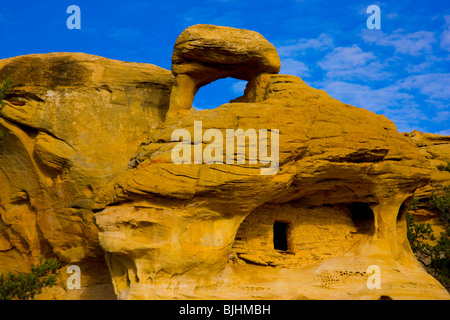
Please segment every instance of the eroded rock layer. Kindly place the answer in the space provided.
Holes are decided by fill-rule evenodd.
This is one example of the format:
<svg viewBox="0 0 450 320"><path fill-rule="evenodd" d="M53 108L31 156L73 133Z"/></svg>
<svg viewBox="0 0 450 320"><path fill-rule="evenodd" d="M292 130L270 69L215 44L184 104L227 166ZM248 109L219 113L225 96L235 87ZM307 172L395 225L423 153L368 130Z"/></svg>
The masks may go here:
<svg viewBox="0 0 450 320"><path fill-rule="evenodd" d="M0 61L0 79L11 78L14 82L13 90L5 97L5 107L1 110L0 128L3 133L3 141L0 145L0 272L29 271L31 263L37 263L40 256L55 257L64 265L60 275L62 287L54 293L57 297L114 297L109 274L104 259L104 253L98 242L98 229L93 220L92 204L99 188L128 167L130 155L136 151L140 141L147 138L151 130L157 127L164 119L173 82L173 75L168 71L152 65L122 62L85 54L67 53L51 53L16 57ZM64 272L67 264L75 264L81 267L83 290L66 291L65 280L68 275Z"/></svg>
<svg viewBox="0 0 450 320"><path fill-rule="evenodd" d="M416 191L427 186L434 173L433 165L411 136L400 134L393 123L385 117L338 101L323 91L312 88L297 77L279 74L279 58L273 46L258 33L223 27L202 25L191 27L180 35L174 47L172 72L151 65L126 63L88 55L67 53L24 56L0 61L0 81L9 76L15 80L14 90L5 98L6 106L1 112L0 127L4 133L0 157L0 271L23 271L40 256L55 256L66 265L78 264L82 271L82 289L76 293L65 287L65 268L60 272L61 286L47 292L47 297L64 298L176 299L377 299L382 295L397 299L449 299L449 294L416 260L407 240L405 214ZM229 76L248 81L244 95L213 110L195 111L190 104L198 88L214 80ZM227 141L227 130L239 130L248 134L245 151ZM173 149L180 146L175 130L194 139L183 145L184 163L175 162ZM375 269L381 273L380 288L372 288L369 279ZM259 149L253 156L249 143Z"/></svg>
<svg viewBox="0 0 450 320"><path fill-rule="evenodd" d="M120 176L99 192L94 207L103 210L95 215L100 229L100 243L107 253L117 293L122 298L172 298L176 297L211 298L366 298L387 295L396 298L418 298L417 287L427 290L428 297L447 297L445 291L416 261L406 238L405 212L415 190L430 180L430 165L411 141L397 132L393 123L384 117L337 101L324 92L307 86L301 79L291 76L262 74L249 83L244 97L213 110L196 111L166 120L156 135L140 147L137 166ZM273 175L260 175L261 164L173 164L170 153L178 142L171 141L171 133L178 128L186 128L194 136L193 121L201 121L204 132L209 128L272 129L279 129L279 171ZM367 288L366 269L372 265L380 266L385 278L383 290L373 291ZM276 248L275 223L284 223L287 248ZM324 281L330 272L336 281ZM203 150L209 145L203 142Z"/></svg>

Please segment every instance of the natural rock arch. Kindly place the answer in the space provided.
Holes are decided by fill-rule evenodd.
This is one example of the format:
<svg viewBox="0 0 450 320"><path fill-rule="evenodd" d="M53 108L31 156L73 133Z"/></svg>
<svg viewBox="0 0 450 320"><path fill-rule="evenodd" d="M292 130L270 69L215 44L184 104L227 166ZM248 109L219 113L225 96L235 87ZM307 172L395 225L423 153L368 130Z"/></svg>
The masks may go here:
<svg viewBox="0 0 450 320"><path fill-rule="evenodd" d="M200 88L216 80L229 77L249 81L262 73L277 74L280 69L280 59L274 46L258 33L253 31L210 25L195 25L184 30L176 41L172 57L172 73L176 76L170 99L170 105L167 116L170 117L176 114L190 112L195 95Z"/></svg>
<svg viewBox="0 0 450 320"><path fill-rule="evenodd" d="M195 110L200 111L210 109L214 109L224 104L237 102L244 94L246 87L248 83L247 81L235 79L230 77L226 77L228 78L219 79L207 85L203 86L199 89L194 97L194 100L192 106Z"/></svg>

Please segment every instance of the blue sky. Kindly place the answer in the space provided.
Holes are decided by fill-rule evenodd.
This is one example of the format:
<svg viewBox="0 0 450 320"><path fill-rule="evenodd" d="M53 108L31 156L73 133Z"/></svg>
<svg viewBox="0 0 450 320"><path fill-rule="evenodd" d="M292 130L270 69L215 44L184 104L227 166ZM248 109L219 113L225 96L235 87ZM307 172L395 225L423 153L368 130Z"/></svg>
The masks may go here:
<svg viewBox="0 0 450 320"><path fill-rule="evenodd" d="M382 114L394 121L401 133L416 130L450 135L450 0L434 1L331 1L317 0L253 1L237 0L175 1L112 0L108 1L61 0L47 1L12 1L0 0L0 59L26 54L56 52L82 52L127 61L151 63L170 70L172 49L177 36L188 26L204 23L249 29L259 32L277 48L282 64L281 73L299 76L309 85L326 91L332 96L344 102ZM199 90L194 103L195 108L216 107L242 94L245 82L224 78ZM378 5L381 10L381 29L367 29L366 22L370 15L365 12L370 5ZM81 29L68 30L66 22L70 15L66 11L71 4L81 8Z"/></svg>

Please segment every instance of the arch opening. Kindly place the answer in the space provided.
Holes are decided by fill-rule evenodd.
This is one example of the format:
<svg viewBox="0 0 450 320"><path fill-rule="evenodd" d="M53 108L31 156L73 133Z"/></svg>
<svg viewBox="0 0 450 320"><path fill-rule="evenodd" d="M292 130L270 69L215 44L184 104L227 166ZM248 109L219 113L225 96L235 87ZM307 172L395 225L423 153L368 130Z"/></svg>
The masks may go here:
<svg viewBox="0 0 450 320"><path fill-rule="evenodd" d="M207 85L200 87L194 97L192 105L194 109L199 111L207 109L214 109L224 104L229 103L234 99L243 96L247 81L240 80L232 78L225 78L223 79L219 79Z"/></svg>

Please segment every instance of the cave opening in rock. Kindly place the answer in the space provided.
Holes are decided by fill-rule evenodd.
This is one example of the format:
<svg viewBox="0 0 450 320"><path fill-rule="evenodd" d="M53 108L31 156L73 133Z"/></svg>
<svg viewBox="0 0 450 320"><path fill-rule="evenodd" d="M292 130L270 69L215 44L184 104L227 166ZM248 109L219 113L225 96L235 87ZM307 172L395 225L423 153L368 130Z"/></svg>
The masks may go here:
<svg viewBox="0 0 450 320"><path fill-rule="evenodd" d="M223 79L220 79L213 82L200 88L196 94L192 106L197 110L213 109L219 107L220 105L228 103L232 100L242 96L246 87L247 81L244 81L232 78L227 78Z"/></svg>
<svg viewBox="0 0 450 320"><path fill-rule="evenodd" d="M406 199L401 205L398 212L397 219L396 218L397 224L398 224L402 222L406 219L406 215L409 210L413 207L417 207L418 202L419 201L415 202L413 197L409 197L411 198Z"/></svg>
<svg viewBox="0 0 450 320"><path fill-rule="evenodd" d="M288 250L288 237L289 223L287 222L275 221L273 227L273 240L274 248L275 250L286 251Z"/></svg>
<svg viewBox="0 0 450 320"><path fill-rule="evenodd" d="M357 228L359 233L369 235L373 235L375 230L374 214L368 203L357 202L349 205L348 207L351 213L351 218L354 224Z"/></svg>
<svg viewBox="0 0 450 320"><path fill-rule="evenodd" d="M407 223L406 218L408 211L412 208L417 206L417 202L415 201L413 196L411 196L402 203L399 209L396 220L396 224L397 232L399 236L405 236L407 233Z"/></svg>

